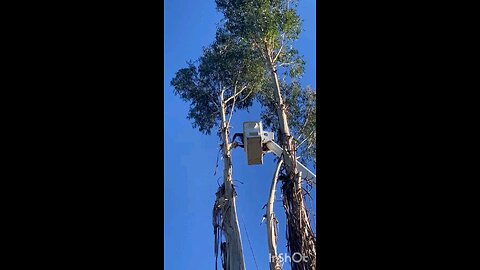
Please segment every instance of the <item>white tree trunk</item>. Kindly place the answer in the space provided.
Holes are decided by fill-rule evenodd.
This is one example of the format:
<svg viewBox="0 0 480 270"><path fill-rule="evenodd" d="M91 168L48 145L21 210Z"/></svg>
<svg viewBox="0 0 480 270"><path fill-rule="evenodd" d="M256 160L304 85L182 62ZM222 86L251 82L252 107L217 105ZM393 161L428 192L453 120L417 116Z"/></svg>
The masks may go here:
<svg viewBox="0 0 480 270"><path fill-rule="evenodd" d="M221 204L223 216L222 227L226 240L224 251L225 255L224 260L225 270L245 270L244 260L240 232L236 210L235 195L232 180L232 170L231 147L228 137L229 129L226 119L226 105L224 101L223 92L220 97L221 113L221 134L223 146L222 151L224 163L224 176L223 174L225 190L224 197L225 202Z"/></svg>
<svg viewBox="0 0 480 270"><path fill-rule="evenodd" d="M266 221L267 227L269 256L270 270L281 270L280 259L277 253L277 232L276 227L277 223L276 219L274 215L274 208L275 192L279 171L281 166L283 162L283 159L280 159L277 165L275 173L271 185L269 199L267 205Z"/></svg>
<svg viewBox="0 0 480 270"><path fill-rule="evenodd" d="M294 182L291 189L284 190L284 204L287 221L287 240L291 258L295 253L299 253L303 256L307 256L307 262L301 262L297 263L292 261L292 270L311 270L316 269L316 251L315 243L316 241L311 228L304 202L303 193L301 183L301 179L298 178L298 171L296 167L295 146L289 130L286 109L281 93L280 85L276 71L276 65L273 61L271 51L265 43L265 52L272 78L275 84L274 95L275 101L277 105L277 113L279 121L280 135L280 141L281 145L284 150L284 155L286 166L287 177Z"/></svg>
<svg viewBox="0 0 480 270"><path fill-rule="evenodd" d="M281 91L279 83L278 76L276 72L275 64L273 62L270 51L267 46L265 51L267 55L268 62L271 74L275 84L274 95L275 100L277 104L277 114L279 118L279 125L282 136L283 136L281 142L282 147L287 146L288 142L288 138L290 134L287 118L285 107L281 94Z"/></svg>

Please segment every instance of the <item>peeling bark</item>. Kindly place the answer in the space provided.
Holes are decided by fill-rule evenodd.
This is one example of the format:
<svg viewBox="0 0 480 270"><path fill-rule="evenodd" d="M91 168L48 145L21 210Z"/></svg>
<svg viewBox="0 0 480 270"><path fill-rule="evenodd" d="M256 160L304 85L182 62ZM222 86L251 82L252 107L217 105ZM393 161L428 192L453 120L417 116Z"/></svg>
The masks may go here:
<svg viewBox="0 0 480 270"><path fill-rule="evenodd" d="M291 261L292 270L312 270L316 269L316 240L311 227L304 201L300 175L296 167L296 157L294 141L290 134L285 104L282 98L281 91L276 69L276 65L273 61L271 51L265 44L265 52L266 56L273 81L275 85L274 92L274 96L277 107L277 112L279 123L280 136L279 140L282 148L284 149L285 167L286 171L282 178L283 182L282 188L283 196L283 202L286 215L287 225L287 237L288 249L291 257L298 256L294 254L300 254L306 257L306 261L295 262Z"/></svg>
<svg viewBox="0 0 480 270"><path fill-rule="evenodd" d="M214 208L214 216L215 250L216 258L218 255L218 244L222 234L225 236L225 242L221 244L221 249L223 265L224 270L245 270L244 258L243 253L240 232L236 210L235 196L236 196L232 180L232 173L231 144L229 143L228 134L229 128L226 119L226 104L222 93L220 96L221 114L221 136L223 145L222 152L224 163L224 182L217 193L217 197Z"/></svg>

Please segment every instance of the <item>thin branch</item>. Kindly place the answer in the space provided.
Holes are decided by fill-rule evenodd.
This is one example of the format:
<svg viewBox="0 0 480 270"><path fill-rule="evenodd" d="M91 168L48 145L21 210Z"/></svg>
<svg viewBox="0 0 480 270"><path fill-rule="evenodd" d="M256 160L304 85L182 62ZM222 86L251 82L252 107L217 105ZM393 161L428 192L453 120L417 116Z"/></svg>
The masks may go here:
<svg viewBox="0 0 480 270"><path fill-rule="evenodd" d="M217 108L218 109L220 109L220 106L217 102L215 97L209 92L207 93L209 97L210 97L212 102Z"/></svg>
<svg viewBox="0 0 480 270"><path fill-rule="evenodd" d="M302 126L299 130L299 132L303 132L303 131L305 128L308 122L309 118L307 117L306 116L304 124ZM299 141L302 136L302 134L300 134L300 137L299 135L298 139Z"/></svg>
<svg viewBox="0 0 480 270"><path fill-rule="evenodd" d="M233 113L235 104L236 98L233 99L232 107L230 111L229 119L227 123L227 127L231 126L230 125L231 120Z"/></svg>
<svg viewBox="0 0 480 270"><path fill-rule="evenodd" d="M234 87L234 93L233 98L234 96L232 106L230 112L229 119L227 123L227 127L230 127L230 124L231 120L234 110L236 99L237 90L237 86L238 80L235 80ZM225 103L226 103L229 101L227 100Z"/></svg>
<svg viewBox="0 0 480 270"><path fill-rule="evenodd" d="M286 63L282 63L277 66L281 67L279 66L285 66L290 65L296 62L288 62Z"/></svg>
<svg viewBox="0 0 480 270"><path fill-rule="evenodd" d="M278 51L276 56L274 58L272 62L272 63L276 63L275 62L279 56L281 52L285 42L284 38L285 34L282 34L282 38L281 45Z"/></svg>
<svg viewBox="0 0 480 270"><path fill-rule="evenodd" d="M224 91L228 91L226 90L231 89L231 86L226 86L228 87L224 87Z"/></svg>
<svg viewBox="0 0 480 270"><path fill-rule="evenodd" d="M281 45L281 46L278 51L272 62L275 63L275 62L279 56L282 50L284 43L283 45L283 41Z"/></svg>
<svg viewBox="0 0 480 270"><path fill-rule="evenodd" d="M251 91L241 100L238 102L240 103L244 101L252 94L253 90L249 90Z"/></svg>
<svg viewBox="0 0 480 270"><path fill-rule="evenodd" d="M261 54L265 61L268 61L267 56L264 54L268 54L266 52L262 50Z"/></svg>
<svg viewBox="0 0 480 270"><path fill-rule="evenodd" d="M308 195L308 198L309 196L312 201L313 199L313 198L310 193L306 188L302 187L303 190L305 195Z"/></svg>
<svg viewBox="0 0 480 270"><path fill-rule="evenodd" d="M271 58L269 49L268 45L264 39L262 44L263 46L262 51L265 56L264 58L268 61L266 62L271 62L269 61L273 58Z"/></svg>
<svg viewBox="0 0 480 270"><path fill-rule="evenodd" d="M297 149L307 140L312 136L315 131L312 131L309 135L309 136L304 139L301 143L297 145ZM310 143L310 146L308 148L312 145Z"/></svg>
<svg viewBox="0 0 480 270"><path fill-rule="evenodd" d="M220 91L219 101L222 106L224 105L224 95L225 89L222 88L222 85L220 81L219 83L219 88L221 92Z"/></svg>
<svg viewBox="0 0 480 270"><path fill-rule="evenodd" d="M220 106L217 102L216 98L210 93L212 92L206 91L208 96L212 99L211 100L218 109L220 108ZM215 88L208 79L206 82L210 88L211 88L214 92Z"/></svg>
<svg viewBox="0 0 480 270"><path fill-rule="evenodd" d="M308 147L307 148L307 149L311 147L313 144L314 143L310 143Z"/></svg>
<svg viewBox="0 0 480 270"><path fill-rule="evenodd" d="M241 90L232 96L230 97L226 100L225 99L225 103L227 103L232 99L236 97L247 88L247 86L243 86Z"/></svg>
<svg viewBox="0 0 480 270"><path fill-rule="evenodd" d="M253 39L253 44L252 42L253 47L258 49L259 51L260 49L261 54L265 61L268 61L267 56L266 58L265 51L264 52L263 48L261 48L259 44L260 44L264 43L256 36L254 36Z"/></svg>
<svg viewBox="0 0 480 270"><path fill-rule="evenodd" d="M302 127L303 130L306 126L308 122L309 118L307 116L305 120L305 121Z"/></svg>

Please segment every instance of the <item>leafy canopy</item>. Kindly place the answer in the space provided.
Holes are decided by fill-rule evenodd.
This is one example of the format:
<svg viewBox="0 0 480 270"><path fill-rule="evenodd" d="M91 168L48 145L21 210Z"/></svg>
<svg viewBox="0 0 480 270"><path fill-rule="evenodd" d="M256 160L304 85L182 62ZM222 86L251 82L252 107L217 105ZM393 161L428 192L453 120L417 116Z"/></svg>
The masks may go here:
<svg viewBox="0 0 480 270"><path fill-rule="evenodd" d="M297 141L298 151L301 157L300 162L305 164L309 161L313 162L314 167L316 162L316 91L310 87L302 88L298 82L287 83L283 81L280 83L283 90L283 97L286 108L287 117L289 121L290 132ZM264 128L277 131L276 138L280 135L278 132L279 122L278 124L277 106L272 91L263 91L261 95L257 95L257 99L263 107L261 117Z"/></svg>
<svg viewBox="0 0 480 270"><path fill-rule="evenodd" d="M298 0L216 0L217 9L224 14L224 22L225 28L242 41L247 43L261 51L266 61L269 56L273 60L273 64L285 68L285 73L292 77L298 77L303 73L304 63L303 58L298 55L298 51L293 48L293 41L298 39L301 29L301 20L295 9L298 4Z"/></svg>
<svg viewBox="0 0 480 270"><path fill-rule="evenodd" d="M205 134L210 134L212 129L220 124L221 118L221 110L220 97L223 93L224 99L227 101L225 105L227 114L236 109L246 109L252 105L255 95L260 89L265 80L262 76L263 66L259 53L246 44L241 42L222 28L217 31L215 43L203 50L203 54L197 61L197 66L192 62L188 62L188 66L179 70L171 81L175 94L185 101L190 102L190 106L187 118L192 120L192 126Z"/></svg>
<svg viewBox="0 0 480 270"><path fill-rule="evenodd" d="M284 76L279 82L283 98L287 108L287 117L292 135L297 139L299 144L304 141L299 148L303 161L310 160L315 163L316 139L316 121L315 117L316 109L315 105L316 95L315 90L308 88L302 89L297 80L303 74L305 62L294 47L294 41L298 38L301 31L301 20L296 11L299 0L216 0L217 9L224 14L224 26L232 35L237 37L241 42L248 44L255 50L260 52L266 64L264 72L268 77L271 71L282 72ZM275 89L274 82L271 77L268 83L257 96L259 101L263 108L262 119L265 127L276 131L279 127L277 111L278 104L274 100L273 88ZM269 66L269 57L273 66ZM290 79L288 83L286 77Z"/></svg>

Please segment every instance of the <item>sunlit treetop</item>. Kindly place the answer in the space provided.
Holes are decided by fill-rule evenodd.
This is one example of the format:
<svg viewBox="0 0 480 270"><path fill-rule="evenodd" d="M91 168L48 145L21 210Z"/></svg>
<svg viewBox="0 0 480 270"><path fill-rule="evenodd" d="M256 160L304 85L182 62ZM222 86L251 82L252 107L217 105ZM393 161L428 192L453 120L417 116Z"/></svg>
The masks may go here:
<svg viewBox="0 0 480 270"><path fill-rule="evenodd" d="M291 77L294 78L302 75L305 63L293 46L293 42L298 38L301 31L301 20L296 11L298 4L298 0L293 1L283 0L216 0L217 9L224 14L224 18L223 23L225 28L242 41L249 44L262 52L265 58L270 56L275 67L283 67L285 72Z"/></svg>
<svg viewBox="0 0 480 270"><path fill-rule="evenodd" d="M203 49L203 55L195 62L188 62L188 67L178 70L171 82L175 94L185 101L190 102L190 107L187 118L192 120L192 126L205 134L210 134L212 129L219 126L221 115L220 97L223 93L226 109L226 114L230 114L232 110L241 109L246 109L252 105L255 96L265 82L265 78L261 75L264 70L262 61L258 51L252 50L251 46L241 42L223 29L218 29L215 41L211 46Z"/></svg>

